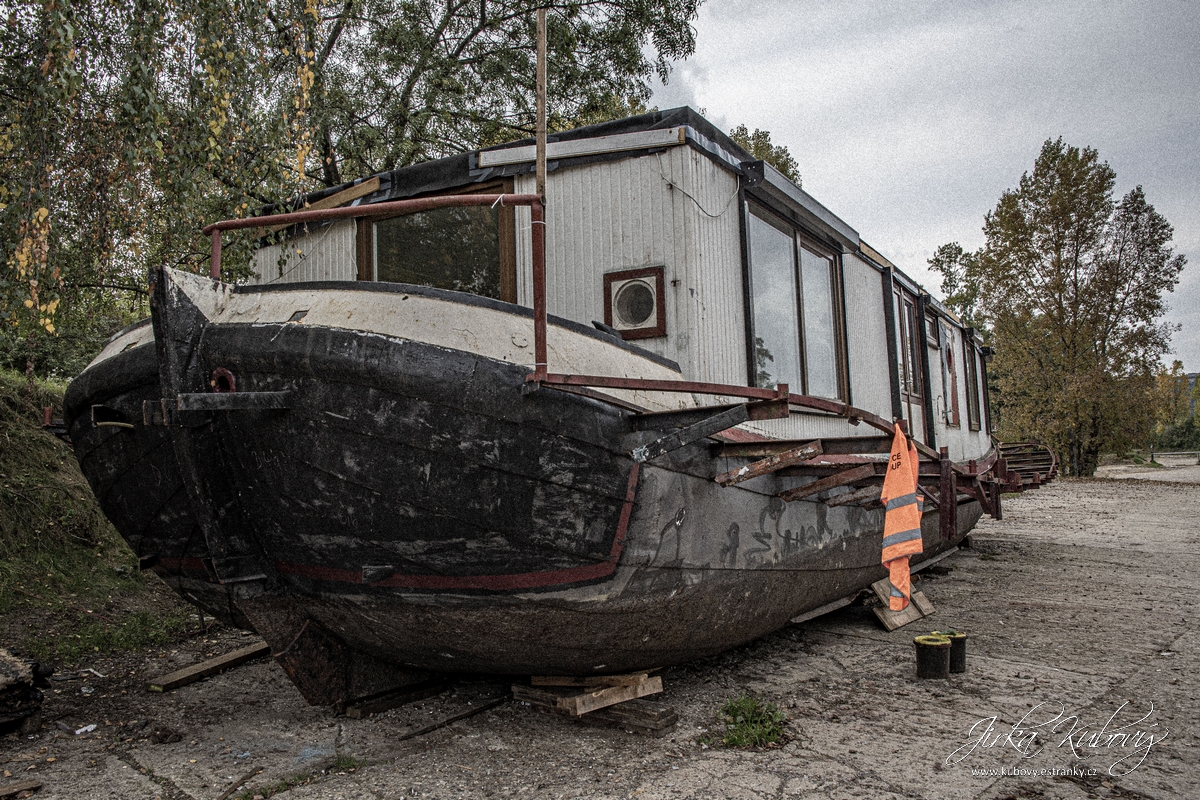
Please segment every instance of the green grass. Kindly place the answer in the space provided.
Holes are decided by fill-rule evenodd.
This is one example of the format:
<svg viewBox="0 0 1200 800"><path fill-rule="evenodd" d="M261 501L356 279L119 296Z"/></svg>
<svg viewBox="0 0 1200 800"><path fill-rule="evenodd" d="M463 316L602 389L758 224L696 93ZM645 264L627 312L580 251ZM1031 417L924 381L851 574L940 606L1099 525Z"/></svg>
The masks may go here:
<svg viewBox="0 0 1200 800"><path fill-rule="evenodd" d="M330 773L347 772L358 768L364 765L365 761L346 754L340 754L334 760L326 769L325 771Z"/></svg>
<svg viewBox="0 0 1200 800"><path fill-rule="evenodd" d="M166 644L179 636L191 614L181 602L157 605L147 591L157 578L137 571L137 559L103 514L79 469L70 447L41 429L42 407L52 406L55 417L61 417L63 384L52 382L28 382L22 375L0 370L0 619L5 637L23 653L48 661L73 663L94 653L110 653Z"/></svg>
<svg viewBox="0 0 1200 800"><path fill-rule="evenodd" d="M153 646L164 646L176 640L192 622L190 612L185 608L166 613L139 611L124 615L118 619L100 619L87 613L63 617L48 630L28 635L17 644L20 651L38 660L74 664L95 653L106 654L144 649Z"/></svg>
<svg viewBox="0 0 1200 800"><path fill-rule="evenodd" d="M764 747L781 741L784 736L785 715L778 707L751 694L747 694L728 702L722 707L719 717L724 729L721 734L709 734L703 741L708 744L719 744L730 748Z"/></svg>

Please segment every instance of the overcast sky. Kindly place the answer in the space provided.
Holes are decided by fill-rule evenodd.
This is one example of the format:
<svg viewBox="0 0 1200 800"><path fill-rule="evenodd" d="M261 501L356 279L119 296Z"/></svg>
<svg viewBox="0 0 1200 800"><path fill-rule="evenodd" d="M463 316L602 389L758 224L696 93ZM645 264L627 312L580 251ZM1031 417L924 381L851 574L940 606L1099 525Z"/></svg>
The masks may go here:
<svg viewBox="0 0 1200 800"><path fill-rule="evenodd" d="M1200 6L1197 0L957 2L707 0L696 23L697 49L692 59L677 64L668 85L657 89L652 103L660 108L691 104L725 131L738 124L765 129L797 159L805 189L859 232L861 237L940 297L939 282L925 264L937 245L955 240L971 250L983 244L982 218L1033 164L1044 141L1061 136L1068 144L1094 147L1116 172L1118 197L1140 183L1149 201L1175 227L1174 248L1190 260L1169 303L1168 321L1184 326L1172 338L1175 354L1190 372L1200 371Z"/></svg>

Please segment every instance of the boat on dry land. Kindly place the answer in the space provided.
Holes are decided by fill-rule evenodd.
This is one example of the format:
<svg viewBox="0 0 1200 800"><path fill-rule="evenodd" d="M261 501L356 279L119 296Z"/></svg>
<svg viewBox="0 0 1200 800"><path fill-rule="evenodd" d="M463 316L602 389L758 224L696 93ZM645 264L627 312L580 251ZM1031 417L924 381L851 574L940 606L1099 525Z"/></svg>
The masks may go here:
<svg viewBox="0 0 1200 800"><path fill-rule="evenodd" d="M1050 478L1055 466L1030 449L1019 451L1025 470L1009 469L989 433L985 350L971 331L795 183L747 153L692 110L676 108L552 136L545 203L533 190L533 144L521 142L410 167L310 196L305 210L212 224L213 258L208 278L164 268L152 275L152 321L117 334L67 392L66 416L77 456L102 506L145 564L201 608L259 632L310 703L344 703L434 671L588 675L632 671L683 663L751 640L879 580L883 512L877 501L895 419L909 427L921 453L924 559L954 547L983 513L1000 514L1000 495ZM282 241L262 239L247 282L220 281L223 232L281 230Z"/></svg>

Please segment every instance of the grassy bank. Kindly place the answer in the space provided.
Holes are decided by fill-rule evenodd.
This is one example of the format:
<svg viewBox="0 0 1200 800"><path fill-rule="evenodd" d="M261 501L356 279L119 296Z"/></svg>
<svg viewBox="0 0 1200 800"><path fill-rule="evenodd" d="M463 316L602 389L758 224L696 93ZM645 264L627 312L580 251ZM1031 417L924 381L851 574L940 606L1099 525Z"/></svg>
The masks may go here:
<svg viewBox="0 0 1200 800"><path fill-rule="evenodd" d="M141 648L174 640L186 626L193 612L153 575L138 572L134 555L102 513L68 446L41 429L42 407L51 406L60 417L63 385L50 382L29 383L22 375L0 370L0 642L31 657L71 665L90 654Z"/></svg>

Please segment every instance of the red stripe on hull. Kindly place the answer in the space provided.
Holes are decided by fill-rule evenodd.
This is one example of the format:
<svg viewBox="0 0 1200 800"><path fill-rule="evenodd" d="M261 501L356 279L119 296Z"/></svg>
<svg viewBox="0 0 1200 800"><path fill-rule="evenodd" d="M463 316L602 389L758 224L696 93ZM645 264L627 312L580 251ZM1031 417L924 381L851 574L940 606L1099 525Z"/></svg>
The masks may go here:
<svg viewBox="0 0 1200 800"><path fill-rule="evenodd" d="M636 495L640 464L634 463L630 472L626 493L609 556L601 562L566 569L501 575L461 576L426 575L395 575L369 585L377 587L411 589L454 590L511 590L537 588L583 582L610 576L615 570L623 549ZM358 584L363 583L361 571L275 561L274 566L280 573L319 580Z"/></svg>

